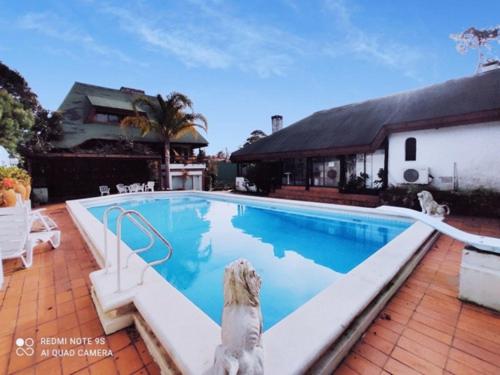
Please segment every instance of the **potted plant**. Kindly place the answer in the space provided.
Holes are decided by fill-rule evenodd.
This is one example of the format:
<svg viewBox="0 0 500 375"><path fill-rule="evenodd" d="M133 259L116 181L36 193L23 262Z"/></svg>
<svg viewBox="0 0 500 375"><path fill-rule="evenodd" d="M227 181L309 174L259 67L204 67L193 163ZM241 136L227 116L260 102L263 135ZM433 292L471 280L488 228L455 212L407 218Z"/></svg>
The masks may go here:
<svg viewBox="0 0 500 375"><path fill-rule="evenodd" d="M4 177L1 182L2 205L2 206L7 207L11 207L15 206L16 202L16 194L14 188L15 184L15 180L12 178L8 177Z"/></svg>
<svg viewBox="0 0 500 375"><path fill-rule="evenodd" d="M2 184L1 189L5 191L13 189L13 194L17 193L20 194L23 200L28 200L30 196L31 190L31 178L27 172L23 169L16 167L0 167L0 181ZM10 196L11 192L6 195Z"/></svg>

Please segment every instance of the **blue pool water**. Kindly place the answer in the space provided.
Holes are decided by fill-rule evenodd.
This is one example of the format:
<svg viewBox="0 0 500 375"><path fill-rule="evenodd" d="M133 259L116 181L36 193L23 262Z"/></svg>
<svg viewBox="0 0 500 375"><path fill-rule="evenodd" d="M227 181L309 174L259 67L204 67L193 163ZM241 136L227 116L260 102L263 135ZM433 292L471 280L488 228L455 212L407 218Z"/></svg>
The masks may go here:
<svg viewBox="0 0 500 375"><path fill-rule="evenodd" d="M245 204L222 200L201 198L194 196L185 196L160 199L131 200L120 204L123 208L138 210L170 241L174 249L173 257L167 262L155 268L159 273L212 319L220 325L223 303L223 281L224 267L235 259L247 258L262 277L261 304L264 321L264 329L268 329L355 267L407 228L411 223L342 214L335 214L321 217L257 206L250 202ZM144 246L148 243L146 236L125 219L123 230L123 239L132 249ZM147 261L158 259L166 254L164 249L157 240L154 248L140 255ZM90 207L90 212L101 222L104 210L110 206ZM118 212L114 211L110 218L110 229L115 232Z"/></svg>

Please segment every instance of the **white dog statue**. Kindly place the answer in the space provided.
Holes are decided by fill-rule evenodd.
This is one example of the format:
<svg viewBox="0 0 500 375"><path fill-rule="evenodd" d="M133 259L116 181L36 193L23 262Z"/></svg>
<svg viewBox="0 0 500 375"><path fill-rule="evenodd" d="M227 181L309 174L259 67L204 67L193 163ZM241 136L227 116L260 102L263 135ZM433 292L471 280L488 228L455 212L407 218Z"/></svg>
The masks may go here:
<svg viewBox="0 0 500 375"><path fill-rule="evenodd" d="M445 204L441 205L436 202L433 198L432 194L425 190L418 193L417 196L422 209L422 212L429 215L435 215L442 216L450 214L450 210L449 206Z"/></svg>
<svg viewBox="0 0 500 375"><path fill-rule="evenodd" d="M224 303L221 334L223 343L216 348L213 375L258 375L264 373L263 365L264 355L262 343L262 316L260 306L259 294L262 280L248 260L240 259L233 262L226 267L224 275Z"/></svg>

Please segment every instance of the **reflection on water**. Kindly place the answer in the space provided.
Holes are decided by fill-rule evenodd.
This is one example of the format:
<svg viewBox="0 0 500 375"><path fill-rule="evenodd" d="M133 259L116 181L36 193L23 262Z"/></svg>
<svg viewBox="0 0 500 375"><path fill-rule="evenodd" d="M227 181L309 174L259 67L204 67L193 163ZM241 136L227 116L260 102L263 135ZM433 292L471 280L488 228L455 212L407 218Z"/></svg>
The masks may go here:
<svg viewBox="0 0 500 375"><path fill-rule="evenodd" d="M222 284L224 267L235 259L242 257L249 260L263 279L261 298L265 329L268 329L360 263L407 227L400 223L393 225L389 222L367 222L362 219L354 222L349 218L342 220L323 219L216 200L209 200L192 197L135 201L123 205L124 209L137 209L172 243L174 250L172 260L156 268L167 280L216 322L220 323L223 304L223 288ZM132 249L147 245L147 238L129 222L124 222L124 240ZM158 242L153 249L141 255L147 262L163 256L165 250ZM96 207L89 210L100 220L106 207ZM110 228L115 231L117 211L110 218Z"/></svg>

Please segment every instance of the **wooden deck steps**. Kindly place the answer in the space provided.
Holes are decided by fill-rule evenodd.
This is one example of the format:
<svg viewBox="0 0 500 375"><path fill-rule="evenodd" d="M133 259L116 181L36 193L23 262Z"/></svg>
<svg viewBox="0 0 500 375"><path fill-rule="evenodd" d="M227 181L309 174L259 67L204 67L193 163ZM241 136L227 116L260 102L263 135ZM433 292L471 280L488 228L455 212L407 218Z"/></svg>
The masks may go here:
<svg viewBox="0 0 500 375"><path fill-rule="evenodd" d="M308 191L302 186L284 186L269 194L270 197L285 199L311 201L315 202L328 203L368 207L377 207L379 204L379 197L374 195L352 194L340 193L337 188L319 187L311 187Z"/></svg>

